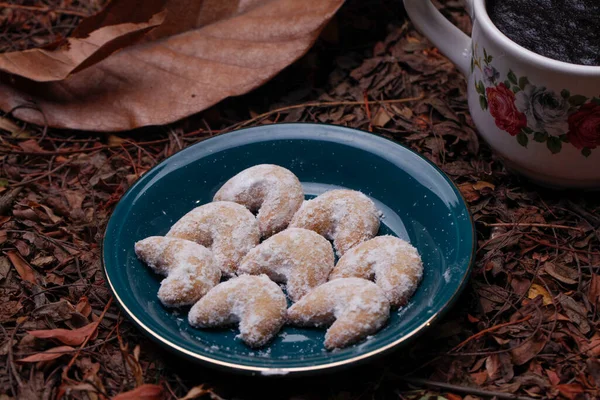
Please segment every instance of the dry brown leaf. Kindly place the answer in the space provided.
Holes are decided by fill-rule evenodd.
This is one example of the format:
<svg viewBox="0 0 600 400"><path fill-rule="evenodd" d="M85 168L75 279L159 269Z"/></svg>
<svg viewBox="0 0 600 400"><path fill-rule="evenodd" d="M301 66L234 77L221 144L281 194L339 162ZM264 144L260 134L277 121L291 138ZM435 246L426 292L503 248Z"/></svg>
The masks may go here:
<svg viewBox="0 0 600 400"><path fill-rule="evenodd" d="M594 305L600 305L600 275L596 274L592 274L592 276L590 284L588 291L588 298L590 302Z"/></svg>
<svg viewBox="0 0 600 400"><path fill-rule="evenodd" d="M585 392L584 391L584 390L580 384L573 383L571 384L561 384L556 386L556 387L563 396L568 399L573 400L580 394Z"/></svg>
<svg viewBox="0 0 600 400"><path fill-rule="evenodd" d="M546 262L543 267L546 272L553 277L558 280L566 284L574 285L578 283L578 272L561 264L557 264L550 262Z"/></svg>
<svg viewBox="0 0 600 400"><path fill-rule="evenodd" d="M545 305L549 305L553 304L551 295L548 292L543 286L533 283L529 289L527 296L530 299L534 299L538 296L541 295L543 299L543 304Z"/></svg>
<svg viewBox="0 0 600 400"><path fill-rule="evenodd" d="M64 43L57 43L41 48L0 54L0 70L38 82L59 81L102 60L121 48L136 42L150 30L164 22L167 13L158 9L156 14L151 16L147 20L136 23L126 22L110 25L101 26L92 31L80 28L75 31L71 37L66 39ZM149 9L146 7L142 7L142 11Z"/></svg>
<svg viewBox="0 0 600 400"><path fill-rule="evenodd" d="M372 121L373 126L379 127L383 127L391 120L391 116L388 113L384 107L380 107Z"/></svg>
<svg viewBox="0 0 600 400"><path fill-rule="evenodd" d="M17 252L13 251L7 251L6 254L17 271L19 275L23 280L28 281L32 283L36 283L36 278L34 270L31 267Z"/></svg>
<svg viewBox="0 0 600 400"><path fill-rule="evenodd" d="M44 361L48 361L56 359L75 350L72 346L59 346L54 348L53 348L43 352L29 356L17 361L26 363Z"/></svg>
<svg viewBox="0 0 600 400"><path fill-rule="evenodd" d="M514 365L522 365L533 358L542 351L545 345L545 338L543 335L539 335L532 338L521 345L511 350L511 354Z"/></svg>
<svg viewBox="0 0 600 400"><path fill-rule="evenodd" d="M261 85L304 54L312 45L325 25L341 5L344 0L254 0L242 2L230 0L200 2L171 0L166 6L168 12L167 21L148 37L178 34L124 48L92 66L58 82L11 84L0 82L0 108L7 110L26 103L34 102L42 112L29 108L20 108L12 113L15 117L38 124L44 124L44 114L49 126L99 131L115 131L132 129L141 126L166 124L202 110L228 97L243 94ZM196 27L180 34L181 27ZM184 19L178 22L176 17L184 15Z"/></svg>
<svg viewBox="0 0 600 400"><path fill-rule="evenodd" d="M114 397L113 396L113 400L158 400L162 399L163 393L163 389L161 386L152 384L144 384L134 389L127 392L122 393Z"/></svg>
<svg viewBox="0 0 600 400"><path fill-rule="evenodd" d="M65 344L75 346L81 345L87 338L93 334L97 327L97 322L94 322L80 328L72 330L64 329L39 330L35 331L28 331L29 334L37 338L50 339L55 339Z"/></svg>
<svg viewBox="0 0 600 400"><path fill-rule="evenodd" d="M219 396L210 389L206 388L203 384L193 388L183 397L178 400L190 400L197 399L203 396L207 395L212 400L225 400Z"/></svg>
<svg viewBox="0 0 600 400"><path fill-rule="evenodd" d="M20 127L10 120L8 118L0 117L0 129L10 132L13 137L21 137L25 133Z"/></svg>

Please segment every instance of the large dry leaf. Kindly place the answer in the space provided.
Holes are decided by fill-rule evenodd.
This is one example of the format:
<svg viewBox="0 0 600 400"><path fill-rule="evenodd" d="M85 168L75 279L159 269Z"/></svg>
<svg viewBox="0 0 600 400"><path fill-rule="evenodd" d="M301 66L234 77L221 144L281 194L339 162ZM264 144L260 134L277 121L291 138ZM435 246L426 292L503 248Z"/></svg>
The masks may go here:
<svg viewBox="0 0 600 400"><path fill-rule="evenodd" d="M166 2L167 17L165 22L147 37L157 39L128 47L62 81L42 83L18 80L11 84L0 82L0 109L9 110L20 105L35 103L37 109L20 108L13 113L18 118L38 124L44 124L44 114L48 125L58 127L102 131L127 130L143 126L169 123L207 108L227 97L243 94L261 85L304 54L312 45L327 22L342 4L344 0L212 0L201 2L189 0L174 0Z"/></svg>
<svg viewBox="0 0 600 400"><path fill-rule="evenodd" d="M144 384L130 391L119 394L112 399L114 400L159 400L163 398L163 389L161 386L152 384Z"/></svg>
<svg viewBox="0 0 600 400"><path fill-rule="evenodd" d="M44 361L48 361L56 359L66 354L73 352L75 349L70 346L60 346L23 358L17 361L24 363L37 362Z"/></svg>
<svg viewBox="0 0 600 400"><path fill-rule="evenodd" d="M0 54L0 70L36 81L40 82L59 81L102 60L123 47L136 42L150 30L164 22L166 15L166 11L161 11L145 20L137 23L128 22L100 27L92 31L88 31L87 25L83 25L84 28L78 29L63 43L43 48Z"/></svg>
<svg viewBox="0 0 600 400"><path fill-rule="evenodd" d="M72 330L62 329L28 331L29 334L38 338L51 339L55 339L67 345L76 346L81 345L90 336L94 333L98 325L97 321L77 329Z"/></svg>

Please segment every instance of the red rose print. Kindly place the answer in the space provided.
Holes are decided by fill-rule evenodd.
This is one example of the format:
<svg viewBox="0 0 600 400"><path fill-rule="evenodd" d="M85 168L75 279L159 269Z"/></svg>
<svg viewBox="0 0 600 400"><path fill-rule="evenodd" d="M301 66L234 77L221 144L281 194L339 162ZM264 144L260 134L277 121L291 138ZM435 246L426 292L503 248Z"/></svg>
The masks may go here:
<svg viewBox="0 0 600 400"><path fill-rule="evenodd" d="M582 106L578 111L570 115L568 119L569 129L567 136L569 142L579 149L587 148L589 149L593 149L600 145L600 104L588 103Z"/></svg>
<svg viewBox="0 0 600 400"><path fill-rule="evenodd" d="M488 105L491 115L494 117L496 125L501 129L513 136L517 135L527 124L526 116L515 107L515 96L513 92L506 87L504 83L500 83L497 87L488 87L486 90Z"/></svg>

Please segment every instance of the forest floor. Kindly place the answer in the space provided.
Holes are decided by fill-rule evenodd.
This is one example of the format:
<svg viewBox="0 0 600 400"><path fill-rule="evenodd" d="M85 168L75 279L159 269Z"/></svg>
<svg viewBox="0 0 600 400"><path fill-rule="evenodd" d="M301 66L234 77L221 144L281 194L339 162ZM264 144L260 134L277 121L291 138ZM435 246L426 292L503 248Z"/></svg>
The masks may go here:
<svg viewBox="0 0 600 400"><path fill-rule="evenodd" d="M183 398L243 399L428 399L522 398L598 399L600 395L600 202L597 195L578 192L545 190L507 172L478 136L468 111L465 80L451 63L408 23L400 0L348 0L309 53L255 92L222 102L208 110L171 125L115 134L65 131L24 124L5 114L0 117L0 398L51 399L62 393L66 398L117 399L140 398ZM107 221L118 199L139 176L170 155L204 139L242 127L294 121L329 123L357 128L387 136L429 158L451 177L467 199L477 230L477 255L468 287L453 308L438 325L408 349L404 349L363 366L335 374L290 380L236 377L183 361L152 343L124 317L107 288L100 260L100 245ZM20 9L22 25L1 19L8 14L0 12L0 52L31 47L31 30L37 30L35 46L53 40L42 33L48 24L60 25L64 35L77 23L78 13L59 17ZM471 26L460 1L443 1L442 11L467 33ZM35 337L31 330L80 329L58 340ZM99 2L68 2L83 14L99 8ZM419 98L407 103L397 99Z"/></svg>

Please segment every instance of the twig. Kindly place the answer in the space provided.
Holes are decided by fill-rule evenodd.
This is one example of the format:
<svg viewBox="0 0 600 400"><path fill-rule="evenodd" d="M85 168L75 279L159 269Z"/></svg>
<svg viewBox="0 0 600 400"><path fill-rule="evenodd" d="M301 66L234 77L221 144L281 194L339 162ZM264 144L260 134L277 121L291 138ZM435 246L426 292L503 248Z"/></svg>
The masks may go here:
<svg viewBox="0 0 600 400"><path fill-rule="evenodd" d="M20 9L29 11L44 12L44 13L51 12L55 12L60 14L77 16L81 17L85 17L89 16L89 13L79 11L63 9L59 8L54 9L49 7L20 5L0 2L0 8L5 8Z"/></svg>
<svg viewBox="0 0 600 400"><path fill-rule="evenodd" d="M487 223L483 221L476 221L488 227L534 227L545 228L564 229L577 230L581 232L585 232L582 228L563 225L546 224L538 223Z"/></svg>
<svg viewBox="0 0 600 400"><path fill-rule="evenodd" d="M449 351L450 354L461 348L471 341L481 337L488 333L495 331L501 328L525 322L533 317L529 315L525 317L516 321L499 324L483 330L473 335L459 344Z"/></svg>
<svg viewBox="0 0 600 400"><path fill-rule="evenodd" d="M572 249L568 247L564 246L556 245L547 241L538 239L533 237L533 236L526 234L524 234L524 236L531 240L544 246L550 247L555 249L562 250L570 252L579 253L589 255L600 255L600 252L589 251L585 250Z"/></svg>
<svg viewBox="0 0 600 400"><path fill-rule="evenodd" d="M70 164L72 160L67 160L67 161L61 164L55 168L40 175L35 178L29 180L14 184L10 184L11 187L15 187L24 186L44 178L56 172L66 166Z"/></svg>
<svg viewBox="0 0 600 400"><path fill-rule="evenodd" d="M356 106L359 105L364 106L366 101L362 101L348 101L326 102L311 102L288 106L276 109L263 113L243 122L233 125L233 128L239 128L250 124L256 121L275 114L299 108L318 107ZM373 101L373 103L380 104L395 104L404 103L422 100L425 96L422 94L422 96L410 98L396 99Z"/></svg>
<svg viewBox="0 0 600 400"><path fill-rule="evenodd" d="M428 380L427 379L403 377L399 377L399 379L411 384L419 386L425 386L438 388L450 391L454 391L479 396L490 398L506 399L521 400L534 400L533 398L507 393L491 391L463 386L455 385L447 383Z"/></svg>

